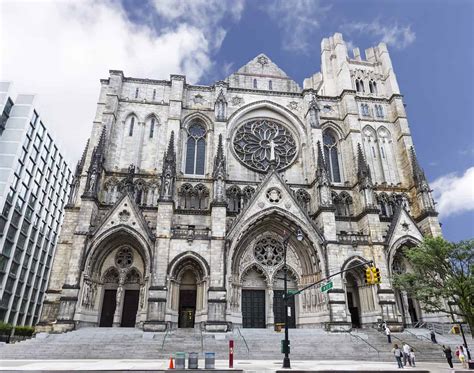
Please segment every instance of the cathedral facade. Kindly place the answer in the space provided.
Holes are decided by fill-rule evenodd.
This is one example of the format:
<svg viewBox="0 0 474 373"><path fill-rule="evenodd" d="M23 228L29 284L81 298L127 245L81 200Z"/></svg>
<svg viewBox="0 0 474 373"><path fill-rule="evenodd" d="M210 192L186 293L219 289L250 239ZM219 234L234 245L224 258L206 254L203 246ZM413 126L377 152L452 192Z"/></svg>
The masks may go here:
<svg viewBox="0 0 474 373"><path fill-rule="evenodd" d="M171 75L169 80L128 78L120 71L110 71L109 79L103 79L91 137L77 167L38 329L64 331L84 326L136 327L158 332L173 327L201 327L211 331L227 331L233 326L266 328L284 320L283 289L283 267L286 255L289 290L301 289L336 272L350 269L333 279L333 288L322 293L317 285L290 299L290 327L323 327L334 332L372 325L383 320L398 329L436 316L424 313L417 302L391 286L392 274L411 270L402 248L416 245L425 236L442 234L430 190L415 153L403 101L387 48L383 43L366 51L364 60L356 48L350 57L341 34L336 34L321 41L321 72L304 80L303 89L266 56L261 54L224 80L210 86L190 85L182 75ZM372 259L383 275L381 284L367 287L364 282L364 266L353 267Z"/></svg>

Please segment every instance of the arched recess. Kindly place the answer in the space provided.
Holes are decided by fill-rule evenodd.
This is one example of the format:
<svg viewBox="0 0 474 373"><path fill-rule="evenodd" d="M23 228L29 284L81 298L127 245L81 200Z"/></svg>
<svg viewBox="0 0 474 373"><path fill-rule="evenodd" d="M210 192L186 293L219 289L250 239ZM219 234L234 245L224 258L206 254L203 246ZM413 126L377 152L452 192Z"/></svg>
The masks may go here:
<svg viewBox="0 0 474 373"><path fill-rule="evenodd" d="M208 283L210 268L205 259L195 252L188 251L174 258L168 267L168 284L169 288L168 297L168 308L171 310L174 322L181 328L193 328L196 323L206 321L207 309L207 299Z"/></svg>
<svg viewBox="0 0 474 373"><path fill-rule="evenodd" d="M377 136L375 129L368 125L363 128L362 132L363 148L364 146L365 157L369 165L370 170L372 171L372 175L373 181L377 183L381 183L385 181L380 152Z"/></svg>
<svg viewBox="0 0 474 373"><path fill-rule="evenodd" d="M116 326L133 327L146 320L146 297L148 281L151 270L150 243L137 232L128 227L122 226L117 226L106 231L92 241L87 249L82 266L83 271L81 276L80 291L81 306L79 310L79 318L89 322L95 322L100 326Z"/></svg>
<svg viewBox="0 0 474 373"><path fill-rule="evenodd" d="M142 171L155 171L158 165L158 157L151 157L146 155L160 153L160 135L161 125L159 117L154 113L150 113L145 117L141 137L140 136L141 145L139 149L139 157L137 165Z"/></svg>
<svg viewBox="0 0 474 373"><path fill-rule="evenodd" d="M297 289L321 279L324 260L319 247L319 237L315 235L313 230L308 230L301 221L295 217L291 217L288 212L275 208L275 210L263 212L247 220L246 226L234 237L228 237L232 244L229 250L228 272L231 276L228 284L229 304L234 323L245 323L247 308L252 308L247 301L249 297L257 298L255 308L264 300L265 306L265 313L263 317L266 321L265 325L273 324L274 318L274 282L283 267L283 240L291 233L287 248L287 263L289 270L289 275L294 281ZM246 285L242 276L248 268L259 269L265 274L267 284L265 288L255 289L245 289ZM315 312L321 309L321 304L314 304L316 298L310 298L307 304L295 305L299 312ZM304 238L301 242L295 238L298 227L303 231ZM298 324L298 312L293 312L296 316L295 324ZM251 316L261 319L262 314ZM262 244L263 240L267 240L266 244ZM252 327L262 327L261 324ZM243 290L247 290L246 295Z"/></svg>
<svg viewBox="0 0 474 373"><path fill-rule="evenodd" d="M380 126L377 130L377 138L381 162L386 182L392 184L397 184L399 180L398 174L397 170L398 170L396 158L392 136L389 130L385 126Z"/></svg>
<svg viewBox="0 0 474 373"><path fill-rule="evenodd" d="M416 247L421 242L417 238L410 236L405 236L398 239L389 249L387 258L390 277L390 280L397 274L412 272L413 270L403 251L408 248ZM410 296L407 292L394 288L394 294L397 307L403 323L405 327L409 327L422 320L422 311L419 302Z"/></svg>
<svg viewBox="0 0 474 373"><path fill-rule="evenodd" d="M139 151L131 152L130 149L141 149L141 142L143 127L138 115L134 112L128 112L124 118L122 124L119 138L121 139L119 153L116 158L119 168L125 168L132 164L139 166L139 160L140 156Z"/></svg>
<svg viewBox="0 0 474 373"><path fill-rule="evenodd" d="M361 264L368 261L360 256L352 256L346 260L342 266L341 270L349 270L342 275L345 288L346 300L346 311L353 328L358 328L368 324L375 324L381 313L378 304L377 286L365 285L365 271L368 266L362 266L352 269L350 268Z"/></svg>

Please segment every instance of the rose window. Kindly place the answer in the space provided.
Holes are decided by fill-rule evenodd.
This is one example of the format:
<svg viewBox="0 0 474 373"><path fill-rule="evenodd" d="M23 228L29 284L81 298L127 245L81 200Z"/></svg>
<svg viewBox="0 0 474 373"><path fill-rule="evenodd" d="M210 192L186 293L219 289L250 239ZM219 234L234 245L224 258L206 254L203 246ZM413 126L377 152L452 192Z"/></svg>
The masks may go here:
<svg viewBox="0 0 474 373"><path fill-rule="evenodd" d="M115 260L116 265L120 268L127 268L131 266L133 262L133 253L131 248L129 247L123 247L118 251L116 255Z"/></svg>
<svg viewBox="0 0 474 373"><path fill-rule="evenodd" d="M238 128L233 140L233 147L238 159L246 166L258 172L264 172L268 171L270 165L270 161L274 159L277 170L281 170L289 166L295 160L297 153L297 146L292 134L289 130L279 123L269 119L259 119L246 122Z"/></svg>
<svg viewBox="0 0 474 373"><path fill-rule="evenodd" d="M273 266L277 265L283 261L283 255L284 251L283 246L281 242L275 239L270 237L266 237L257 242L254 249L254 254L257 261L262 264L266 266Z"/></svg>

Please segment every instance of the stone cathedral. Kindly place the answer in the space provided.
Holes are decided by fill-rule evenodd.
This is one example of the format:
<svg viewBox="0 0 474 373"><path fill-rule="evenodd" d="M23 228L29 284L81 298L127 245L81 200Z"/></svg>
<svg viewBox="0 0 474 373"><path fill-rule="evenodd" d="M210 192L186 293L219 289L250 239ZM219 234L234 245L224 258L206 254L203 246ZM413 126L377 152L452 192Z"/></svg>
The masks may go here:
<svg viewBox="0 0 474 373"><path fill-rule="evenodd" d="M283 262L286 253L289 289L298 290L333 273L350 268L344 274L335 277L333 289L322 293L317 285L290 299L290 327L345 331L385 321L396 330L438 316L424 313L414 298L391 287L392 274L411 270L402 249L418 244L425 236L442 234L427 180L415 154L403 100L385 43L366 50L364 59L357 48L349 55L341 33L321 41L321 71L304 80L303 88L262 53L230 76L209 86L187 84L185 75L171 75L169 81L125 77L122 71L113 71L102 81L91 137L77 167L38 328L47 331L66 331L86 326L109 327L134 327L156 332L171 328L202 328L209 331L226 331L235 326L247 328L270 328L284 319L283 288ZM381 270L382 284L365 286L363 267L349 268L372 259Z"/></svg>

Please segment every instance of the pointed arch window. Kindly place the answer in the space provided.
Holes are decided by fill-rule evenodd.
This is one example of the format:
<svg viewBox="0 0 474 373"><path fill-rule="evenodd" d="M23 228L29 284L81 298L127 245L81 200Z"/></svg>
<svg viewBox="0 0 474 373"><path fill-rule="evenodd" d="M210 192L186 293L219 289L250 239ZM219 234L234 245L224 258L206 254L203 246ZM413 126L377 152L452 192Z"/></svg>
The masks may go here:
<svg viewBox="0 0 474 373"><path fill-rule="evenodd" d="M195 122L190 125L188 129L188 134L186 150L186 154L185 173L188 174L204 175L205 162L206 140L206 129L201 123Z"/></svg>
<svg viewBox="0 0 474 373"><path fill-rule="evenodd" d="M152 138L153 138L154 134L155 120L155 118L151 118L150 125L150 130L149 137Z"/></svg>
<svg viewBox="0 0 474 373"><path fill-rule="evenodd" d="M365 92L365 90L364 83L362 79L358 78L355 82L356 86L356 91L359 92Z"/></svg>
<svg viewBox="0 0 474 373"><path fill-rule="evenodd" d="M377 94L377 87L376 83L373 79L369 81L369 89L370 93L375 94Z"/></svg>
<svg viewBox="0 0 474 373"><path fill-rule="evenodd" d="M326 131L323 135L324 150L326 162L328 169L329 175L332 182L341 182L341 178L339 162L338 155L337 143L335 135L330 131Z"/></svg>
<svg viewBox="0 0 474 373"><path fill-rule="evenodd" d="M240 188L238 186L234 185L227 189L226 193L228 205L228 208L229 212L236 212L236 213L240 212L241 206L241 202L242 196Z"/></svg>
<svg viewBox="0 0 474 373"><path fill-rule="evenodd" d="M134 125L135 121L135 117L132 116L130 120L129 131L129 136L133 136Z"/></svg>
<svg viewBox="0 0 474 373"><path fill-rule="evenodd" d="M268 84L269 90L273 90L272 84L272 80L269 80Z"/></svg>
<svg viewBox="0 0 474 373"><path fill-rule="evenodd" d="M257 89L257 79L253 79L253 88L256 89Z"/></svg>

